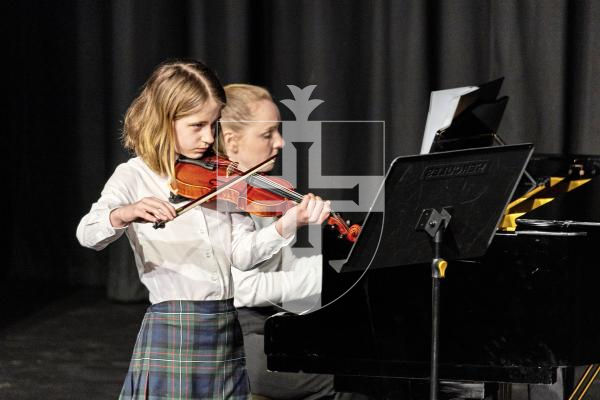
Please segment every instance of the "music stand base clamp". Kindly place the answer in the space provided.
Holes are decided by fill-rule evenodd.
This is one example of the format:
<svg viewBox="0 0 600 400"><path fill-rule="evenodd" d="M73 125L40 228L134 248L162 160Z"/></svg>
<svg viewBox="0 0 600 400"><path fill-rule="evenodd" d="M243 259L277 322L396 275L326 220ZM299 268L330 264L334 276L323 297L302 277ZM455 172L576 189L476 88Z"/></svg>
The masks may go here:
<svg viewBox="0 0 600 400"><path fill-rule="evenodd" d="M432 269L432 278L435 278L440 279L445 277L445 271L448 265L447 261L442 258L434 258L431 265Z"/></svg>
<svg viewBox="0 0 600 400"><path fill-rule="evenodd" d="M451 218L450 211L451 207L444 207L440 213L434 209L423 209L415 230L420 231L424 231L433 239L434 247L434 257L431 264L432 278L432 328L431 351L430 393L430 400L436 400L438 389L438 355L439 351L438 347L439 327L439 308L440 298L439 293L441 280L445 275L445 271L447 267L447 261L441 257L441 246L445 229L447 228Z"/></svg>

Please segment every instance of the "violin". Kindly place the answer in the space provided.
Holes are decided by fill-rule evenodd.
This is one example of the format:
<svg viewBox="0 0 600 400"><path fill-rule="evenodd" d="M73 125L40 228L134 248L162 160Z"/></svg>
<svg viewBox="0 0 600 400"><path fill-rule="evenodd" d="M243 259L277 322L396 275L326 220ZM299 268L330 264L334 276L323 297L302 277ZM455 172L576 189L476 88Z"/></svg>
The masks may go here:
<svg viewBox="0 0 600 400"><path fill-rule="evenodd" d="M195 207L198 203L198 199L208 196L216 190L220 190L218 196L212 196L211 200L216 198L234 204L236 208L254 215L265 217L279 216L302 201L303 195L295 191L290 182L278 177L269 177L259 172L266 164L274 162L274 156L247 171L240 171L235 163L223 156L211 156L198 160L181 158L175 166L176 179L171 186L173 198L194 199L183 207L187 209L191 208L190 203ZM338 231L340 238L345 238L351 242L355 242L361 228L356 224L349 226L337 212L331 211L327 224ZM177 209L177 215L181 214Z"/></svg>
<svg viewBox="0 0 600 400"><path fill-rule="evenodd" d="M216 174L219 172L218 165L208 159L205 164L202 160L196 163L199 167L201 166L208 171L201 171L205 174L196 181L189 183L184 181L176 182L171 188L176 194L175 198L180 197L187 198L182 196L177 195L180 185L184 189L188 186L188 193L199 193L200 195L181 207L175 210L177 217L197 206L209 201L217 199L220 194L226 199L228 198L225 191L241 183L250 176L266 166L273 163L276 156L274 156L251 168L242 174L229 179L225 182L219 185L219 181L223 182L223 177L220 177ZM155 229L164 227L167 221L156 221L153 226ZM186 189L182 192L186 195Z"/></svg>

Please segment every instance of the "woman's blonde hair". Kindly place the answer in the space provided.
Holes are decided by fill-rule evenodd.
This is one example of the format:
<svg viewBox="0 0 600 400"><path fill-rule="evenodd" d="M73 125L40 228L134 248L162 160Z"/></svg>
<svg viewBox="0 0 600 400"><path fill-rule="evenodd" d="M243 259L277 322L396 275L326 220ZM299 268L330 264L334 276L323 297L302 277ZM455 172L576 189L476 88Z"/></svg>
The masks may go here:
<svg viewBox="0 0 600 400"><path fill-rule="evenodd" d="M140 94L135 98L125 114L122 138L124 147L142 158L151 169L160 175L174 178L174 167L176 159L175 144L174 121L186 116L211 98L223 107L226 102L225 92L215 73L201 62L194 60L170 60L159 64L142 88Z"/></svg>
<svg viewBox="0 0 600 400"><path fill-rule="evenodd" d="M222 109L220 125L222 130L230 130L239 136L248 122L243 121L251 121L254 111L251 106L256 102L262 100L274 101L268 90L262 87L248 84L229 84L224 87L227 99L227 105ZM225 148L223 140L215 140L216 150L219 154L226 154Z"/></svg>

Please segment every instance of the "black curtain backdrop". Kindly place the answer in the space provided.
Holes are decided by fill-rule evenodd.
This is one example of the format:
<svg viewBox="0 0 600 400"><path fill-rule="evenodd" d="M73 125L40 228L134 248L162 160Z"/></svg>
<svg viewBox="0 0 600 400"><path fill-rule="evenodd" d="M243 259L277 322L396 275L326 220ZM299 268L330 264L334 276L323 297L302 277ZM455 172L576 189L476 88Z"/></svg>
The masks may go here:
<svg viewBox="0 0 600 400"><path fill-rule="evenodd" d="M223 82L246 82L267 86L278 99L293 98L286 85L317 85L312 97L326 101L311 114L311 120L385 120L385 151L370 141L368 130L358 140L338 140L323 161L324 167L341 172L348 165L347 154L359 146L364 153L359 162L376 165L389 162L396 156L419 152L431 91L482 83L503 76L505 80L501 94L511 97L498 133L508 143L533 142L540 153L600 154L600 79L600 1L539 0L357 1L228 1L88 0L55 2L24 0L6 4L5 24L8 52L5 62L8 106L8 181L5 185L9 206L8 262L3 265L0 277L6 281L29 280L72 285L108 285L113 297L127 297L133 289L126 276L136 276L127 242L122 240L100 253L81 248L75 238L76 224L89 208L116 165L130 156L122 150L119 139L120 125L125 110L156 64L170 57L191 57L203 60L217 71ZM292 113L281 105L283 119L294 120Z"/></svg>

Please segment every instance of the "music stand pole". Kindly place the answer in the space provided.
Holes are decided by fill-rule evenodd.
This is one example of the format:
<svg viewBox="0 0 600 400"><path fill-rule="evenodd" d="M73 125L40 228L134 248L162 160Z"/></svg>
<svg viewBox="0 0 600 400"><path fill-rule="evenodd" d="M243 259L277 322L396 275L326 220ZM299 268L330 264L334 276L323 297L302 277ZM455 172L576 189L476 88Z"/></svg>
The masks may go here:
<svg viewBox="0 0 600 400"><path fill-rule="evenodd" d="M447 209L443 208L441 213L434 209L425 209L423 210L416 227L416 231L425 231L433 238L434 250L434 257L431 263L432 279L432 321L430 383L430 400L437 400L438 386L438 364L439 342L440 286L441 280L445 275L445 270L447 266L447 262L441 256L441 245L443 241L444 232L449 223L451 216Z"/></svg>

